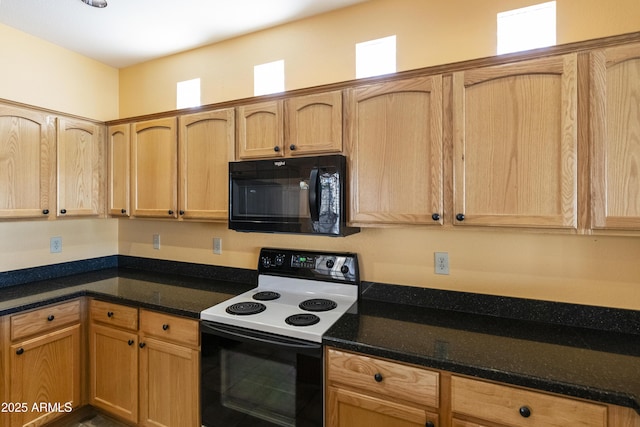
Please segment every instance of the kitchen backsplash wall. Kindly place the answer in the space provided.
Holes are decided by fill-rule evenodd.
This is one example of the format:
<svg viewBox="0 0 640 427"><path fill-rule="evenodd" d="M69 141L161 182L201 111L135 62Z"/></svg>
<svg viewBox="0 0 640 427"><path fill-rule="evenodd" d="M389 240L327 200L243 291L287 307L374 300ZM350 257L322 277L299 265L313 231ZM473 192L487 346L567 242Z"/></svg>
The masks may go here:
<svg viewBox="0 0 640 427"><path fill-rule="evenodd" d="M226 224L131 220L120 220L119 225L119 254L245 268L255 268L259 247L268 246L357 252L360 258L362 279L368 281L526 298L640 310L640 264L637 260L640 249L640 238L634 237L558 235L516 231L437 230L411 227L379 229L364 229L359 233L345 238L236 232L227 229ZM449 253L450 275L434 275L434 255L436 251ZM222 237L222 255L213 254L213 237ZM153 250L153 234L160 234L160 250Z"/></svg>

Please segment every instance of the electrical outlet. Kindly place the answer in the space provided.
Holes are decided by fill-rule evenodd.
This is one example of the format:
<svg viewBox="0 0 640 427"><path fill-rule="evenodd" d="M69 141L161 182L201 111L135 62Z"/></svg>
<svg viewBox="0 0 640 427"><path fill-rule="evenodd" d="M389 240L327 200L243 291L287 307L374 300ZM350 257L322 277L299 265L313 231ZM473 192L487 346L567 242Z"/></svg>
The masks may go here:
<svg viewBox="0 0 640 427"><path fill-rule="evenodd" d="M449 273L449 260L447 252L435 252L434 254L435 274L448 275Z"/></svg>
<svg viewBox="0 0 640 427"><path fill-rule="evenodd" d="M51 237L50 240L50 253L61 253L62 251L62 237Z"/></svg>
<svg viewBox="0 0 640 427"><path fill-rule="evenodd" d="M160 235L158 234L154 234L153 237L153 249L158 250L160 249Z"/></svg>
<svg viewBox="0 0 640 427"><path fill-rule="evenodd" d="M218 255L222 253L222 239L218 237L214 237L213 240L213 253Z"/></svg>

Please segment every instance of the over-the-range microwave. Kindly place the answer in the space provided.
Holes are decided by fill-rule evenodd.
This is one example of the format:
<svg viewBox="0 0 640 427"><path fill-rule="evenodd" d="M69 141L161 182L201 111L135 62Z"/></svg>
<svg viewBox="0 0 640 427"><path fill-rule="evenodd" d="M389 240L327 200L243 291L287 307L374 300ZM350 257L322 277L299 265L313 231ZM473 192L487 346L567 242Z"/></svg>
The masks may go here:
<svg viewBox="0 0 640 427"><path fill-rule="evenodd" d="M360 228L346 226L346 158L340 155L229 162L229 228L237 231L252 232L293 233L336 236L344 236L358 232Z"/></svg>

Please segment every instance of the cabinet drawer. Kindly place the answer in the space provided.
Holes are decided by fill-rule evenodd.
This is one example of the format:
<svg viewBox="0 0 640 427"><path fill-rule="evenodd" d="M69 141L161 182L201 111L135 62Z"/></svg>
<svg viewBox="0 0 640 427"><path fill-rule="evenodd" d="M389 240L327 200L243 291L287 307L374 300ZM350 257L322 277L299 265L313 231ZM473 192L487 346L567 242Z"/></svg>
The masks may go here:
<svg viewBox="0 0 640 427"><path fill-rule="evenodd" d="M459 414L464 414L477 418L516 427L529 426L565 427L571 425L577 425L587 427L607 427L607 410L606 406L517 388L453 376L452 381L452 411Z"/></svg>
<svg viewBox="0 0 640 427"><path fill-rule="evenodd" d="M146 335L157 337L162 339L184 344L195 347L199 345L199 321L145 310L141 310L140 315L140 329Z"/></svg>
<svg viewBox="0 0 640 427"><path fill-rule="evenodd" d="M90 320L93 322L97 322L134 331L138 330L138 309L133 307L124 306L119 304L95 300L91 300L90 307Z"/></svg>
<svg viewBox="0 0 640 427"><path fill-rule="evenodd" d="M328 349L328 380L337 382L364 390L432 407L439 407L439 374L428 370L387 361L379 360L371 357Z"/></svg>
<svg viewBox="0 0 640 427"><path fill-rule="evenodd" d="M75 300L65 303L49 306L22 314L18 314L11 316L10 321L11 340L14 341L29 336L53 330L72 323L80 322L80 300Z"/></svg>

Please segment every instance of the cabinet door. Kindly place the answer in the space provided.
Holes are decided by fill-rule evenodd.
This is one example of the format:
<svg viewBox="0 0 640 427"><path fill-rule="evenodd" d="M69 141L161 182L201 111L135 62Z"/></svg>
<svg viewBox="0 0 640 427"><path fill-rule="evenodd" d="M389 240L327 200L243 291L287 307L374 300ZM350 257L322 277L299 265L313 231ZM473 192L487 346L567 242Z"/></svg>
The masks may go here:
<svg viewBox="0 0 640 427"><path fill-rule="evenodd" d="M351 391L330 386L328 390L327 415L327 427L423 427L430 421L434 427L438 427L438 415L419 408L409 406Z"/></svg>
<svg viewBox="0 0 640 427"><path fill-rule="evenodd" d="M235 133L234 110L230 108L222 110L183 116L179 120L180 136L179 141L180 159L179 178L180 215L186 219L203 219L226 220L228 216L228 162L233 160Z"/></svg>
<svg viewBox="0 0 640 427"><path fill-rule="evenodd" d="M10 426L41 425L67 412L79 405L80 401L80 324L69 327L16 344L12 345L9 351L10 375L10 389L8 395L10 402L26 403L27 412L12 412Z"/></svg>
<svg viewBox="0 0 640 427"><path fill-rule="evenodd" d="M132 125L132 169L133 181L132 185L133 199L133 216L145 217L177 218L177 129L176 118L165 118L136 123Z"/></svg>
<svg viewBox="0 0 640 427"><path fill-rule="evenodd" d="M591 54L591 93L590 120L592 136L592 228L640 230L640 43L596 51Z"/></svg>
<svg viewBox="0 0 640 427"><path fill-rule="evenodd" d="M54 201L55 185L55 130L53 118L44 114L7 106L0 106L0 218L45 218L55 207Z"/></svg>
<svg viewBox="0 0 640 427"><path fill-rule="evenodd" d="M143 336L140 343L140 426L168 426L193 427L200 426L199 399L199 351L190 348L165 342L152 338Z"/></svg>
<svg viewBox="0 0 640 427"><path fill-rule="evenodd" d="M287 119L285 125L287 136L285 147L287 154L291 156L311 154L338 153L342 151L342 91L329 92L291 98L286 101L286 115Z"/></svg>
<svg viewBox="0 0 640 427"><path fill-rule="evenodd" d="M431 76L353 88L348 91L346 118L348 123L346 147L349 161L351 200L350 221L361 226L372 224L441 224L442 209L442 76Z"/></svg>
<svg viewBox="0 0 640 427"><path fill-rule="evenodd" d="M138 414L138 342L137 333L93 324L90 327L90 335L89 339L90 347L90 404L129 421L136 423Z"/></svg>
<svg viewBox="0 0 640 427"><path fill-rule="evenodd" d="M238 130L237 157L240 159L251 159L281 157L284 156L283 121L283 101L270 101L250 105L238 107Z"/></svg>
<svg viewBox="0 0 640 427"><path fill-rule="evenodd" d="M108 147L109 189L108 214L116 216L130 216L130 173L131 169L130 162L130 124L124 124L108 127Z"/></svg>
<svg viewBox="0 0 640 427"><path fill-rule="evenodd" d="M103 139L99 126L89 122L64 119L58 119L57 157L58 161L58 216L82 216L99 215L101 211L103 192L102 188L103 182L103 151L102 147Z"/></svg>
<svg viewBox="0 0 640 427"><path fill-rule="evenodd" d="M512 226L575 229L577 218L577 155L577 63L575 53L565 56L553 57L453 73L454 197L454 224L459 225Z"/></svg>

